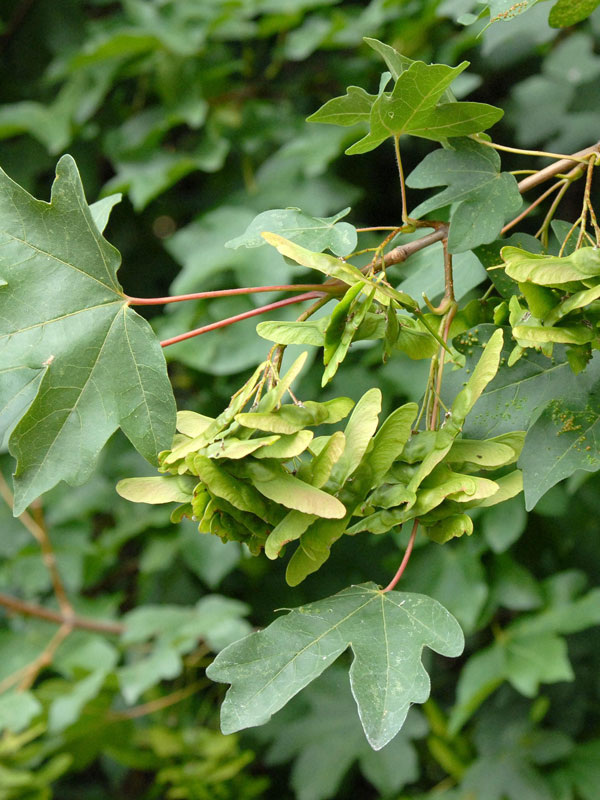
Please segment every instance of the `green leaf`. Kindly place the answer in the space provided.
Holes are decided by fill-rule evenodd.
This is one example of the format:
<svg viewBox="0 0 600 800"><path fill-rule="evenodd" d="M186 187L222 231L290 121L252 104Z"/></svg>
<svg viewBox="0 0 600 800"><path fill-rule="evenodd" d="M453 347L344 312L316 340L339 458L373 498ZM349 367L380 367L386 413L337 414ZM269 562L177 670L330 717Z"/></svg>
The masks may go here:
<svg viewBox="0 0 600 800"><path fill-rule="evenodd" d="M5 433L23 416L38 392L40 383L47 368L32 368L16 365L14 367L0 368L0 440L4 437Z"/></svg>
<svg viewBox="0 0 600 800"><path fill-rule="evenodd" d="M4 692L0 697L0 730L4 731L8 730L14 733L18 733L29 725L32 719L42 712L42 705L32 692L28 691L19 691L14 690Z"/></svg>
<svg viewBox="0 0 600 800"><path fill-rule="evenodd" d="M377 52L384 60L391 73L394 80L397 80L401 74L411 66L415 61L401 54L392 47L381 42L374 38L364 37L364 42Z"/></svg>
<svg viewBox="0 0 600 800"><path fill-rule="evenodd" d="M450 545L441 547L434 543L415 549L411 558L410 567L403 576L403 581L407 590L435 596L458 621L467 635L477 630L481 614L489 597L489 580L481 562L482 547L476 536L457 540Z"/></svg>
<svg viewBox="0 0 600 800"><path fill-rule="evenodd" d="M519 465L523 470L526 507L530 511L542 496L555 484L579 470L594 472L600 468L600 383L596 382L589 392L580 391L577 396L564 396L549 403L528 431Z"/></svg>
<svg viewBox="0 0 600 800"><path fill-rule="evenodd" d="M127 192L136 211L141 211L154 199L186 176L196 171L217 172L223 165L229 150L229 141L213 133L203 135L192 152L156 149L147 154L139 154L135 157L127 157L115 161L116 175L104 186L104 191Z"/></svg>
<svg viewBox="0 0 600 800"><path fill-rule="evenodd" d="M493 241L498 237L505 222L519 211L522 201L515 176L501 171L500 157L494 149L469 139L459 139L452 143L453 149L439 149L427 155L407 178L407 186L422 189L447 184L448 188L417 206L410 216L418 219L434 210L452 204L448 242L450 252L459 253Z"/></svg>
<svg viewBox="0 0 600 800"><path fill-rule="evenodd" d="M600 4L600 0L558 0L552 8L549 15L548 21L550 26L557 28L569 27L587 18Z"/></svg>
<svg viewBox="0 0 600 800"><path fill-rule="evenodd" d="M332 216L325 218L313 217L296 208L270 210L259 214L250 224L242 235L228 241L225 246L235 250L241 247L254 248L263 246L267 243L262 235L265 231L282 235L287 239L318 253L328 249L338 256L346 256L356 249L357 239L356 229L348 223L339 221L349 213L351 209L347 208Z"/></svg>
<svg viewBox="0 0 600 800"><path fill-rule="evenodd" d="M130 478L121 480L117 485L116 490L120 496L132 502L138 502L154 504L173 502L185 503L191 500L194 487L197 482L192 476L169 476Z"/></svg>
<svg viewBox="0 0 600 800"><path fill-rule="evenodd" d="M559 767L558 774L575 792L575 796L580 797L584 800L595 800L598 786L600 782L600 740L595 739L578 744L568 756L564 765ZM569 797L574 796L570 793Z"/></svg>
<svg viewBox="0 0 600 800"><path fill-rule="evenodd" d="M502 639L487 648L478 651L469 660L461 672L457 689L457 703L450 716L450 730L455 734L488 696L506 680L516 689L527 697L536 697L540 683L551 683L573 680L574 676L568 657L565 640L553 633L511 635L509 627Z"/></svg>
<svg viewBox="0 0 600 800"><path fill-rule="evenodd" d="M102 688L106 678L106 672L101 669L74 683L70 690L59 696L51 703L48 714L48 720L49 732L58 733L77 721L85 704L96 697Z"/></svg>
<svg viewBox="0 0 600 800"><path fill-rule="evenodd" d="M527 430L535 414L553 399L578 395L599 378L595 358L586 370L581 376L574 375L563 352L556 349L552 360L529 349L513 367L506 364L513 345L508 341L501 353L502 362L497 375L486 388L465 421L464 434L470 437L483 439L495 435L516 430ZM461 339L468 348L466 359L466 369L472 370L481 354L481 347L495 329L492 325L481 325L475 330L461 335L454 341L461 347ZM461 371L450 372L445 376L442 398L448 403L467 376Z"/></svg>
<svg viewBox="0 0 600 800"><path fill-rule="evenodd" d="M18 461L15 476L15 514L19 514L36 497L63 479L74 486L88 480L104 442L120 426L133 444L149 461L156 462L156 454L170 444L174 432L175 406L161 348L148 323L130 309L116 277L119 261L118 252L100 236L86 202L77 167L69 155L59 161L50 204L34 199L2 172L0 176L0 204L2 221L0 271L7 284L0 292L0 342L3 349L3 369L24 365L33 369L47 367L41 380L38 394L11 434L9 448Z"/></svg>
<svg viewBox="0 0 600 800"><path fill-rule="evenodd" d="M488 0L487 5L489 6L490 20L488 24L503 21L508 21L524 13L541 0L523 0L515 3L514 0Z"/></svg>
<svg viewBox="0 0 600 800"><path fill-rule="evenodd" d="M135 662L122 667L118 671L119 684L124 697L128 704L133 704L146 690L165 679L169 680L175 678L181 673L182 667L181 658L175 649L162 643L154 649L150 655Z"/></svg>
<svg viewBox="0 0 600 800"><path fill-rule="evenodd" d="M224 734L263 724L296 694L318 676L350 645L354 654L354 661L350 669L351 686L365 733L373 749L379 750L389 742L401 728L411 703L425 701L429 694L429 680L420 659L424 645L445 656L459 656L464 646L463 635L457 623L440 604L428 597L392 591L383 595L372 583L346 589L330 598L295 609L266 628L226 648L208 668L207 674L211 679L232 684L221 708L221 726Z"/></svg>
<svg viewBox="0 0 600 800"><path fill-rule="evenodd" d="M600 252L597 248L583 247L566 256L560 258L556 256L540 254L532 254L518 248L509 246L501 249L501 256L505 263L506 272L510 277L519 282L532 282L540 285L560 288L573 281L580 281L600 276Z"/></svg>
<svg viewBox="0 0 600 800"><path fill-rule="evenodd" d="M484 513L481 519L481 530L488 544L495 553L503 553L519 538L526 528L527 517L522 498L516 497L506 501L498 506L494 506Z"/></svg>
<svg viewBox="0 0 600 800"><path fill-rule="evenodd" d="M272 742L266 757L267 765L283 764L294 759L291 784L299 800L324 800L337 796L344 775L356 760L364 777L385 797L395 795L405 784L417 780L419 773L417 752L410 740L424 737L428 729L425 720L415 709L411 710L400 733L380 751L373 751L364 737L356 711L356 706L342 668L334 666L309 686L299 698L292 700L289 706L291 712L298 709L294 718L286 720L275 717L263 732ZM303 706L302 701L308 704L308 710Z"/></svg>
<svg viewBox="0 0 600 800"><path fill-rule="evenodd" d="M110 215L114 206L122 201L122 194L116 193L105 197L88 206L95 224L99 232L103 232L109 220Z"/></svg>
<svg viewBox="0 0 600 800"><path fill-rule="evenodd" d="M367 152L375 148L389 137L408 134L438 141L443 141L450 137L463 136L483 131L499 120L503 114L502 110L486 104L449 102L440 104L439 100L455 78L469 66L467 61L454 68L440 64L428 65L420 61L416 61L399 76L392 93L383 93L374 101L371 109L369 134L346 151L350 155Z"/></svg>
<svg viewBox="0 0 600 800"><path fill-rule="evenodd" d="M266 497L288 508L325 518L334 518L339 519L346 516L346 508L337 498L296 478L275 462L265 462L259 463L247 463L246 468L255 488Z"/></svg>
<svg viewBox="0 0 600 800"><path fill-rule="evenodd" d="M356 86L348 86L346 95L331 99L315 112L307 118L307 122L316 122L341 126L351 126L361 122L368 122L372 106L378 96L369 94L363 89Z"/></svg>

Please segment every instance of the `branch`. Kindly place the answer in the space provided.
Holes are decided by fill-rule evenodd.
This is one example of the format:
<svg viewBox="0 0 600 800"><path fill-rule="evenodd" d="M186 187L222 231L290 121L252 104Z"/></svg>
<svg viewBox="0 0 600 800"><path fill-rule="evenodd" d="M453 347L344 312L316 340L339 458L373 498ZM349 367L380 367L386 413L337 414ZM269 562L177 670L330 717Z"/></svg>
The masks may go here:
<svg viewBox="0 0 600 800"><path fill-rule="evenodd" d="M191 696L203 688L211 684L208 679L202 679L172 693L126 710L118 711L109 711L107 716L112 721L138 718L172 706Z"/></svg>
<svg viewBox="0 0 600 800"><path fill-rule="evenodd" d="M522 194L568 169L572 169L574 159L579 160L595 153L600 153L600 141L594 145L575 153L571 158L558 161L520 181L518 185L519 190ZM448 233L448 225L443 225L432 233L414 241L399 246L388 252L384 257L384 263L385 267L400 263L406 260L413 254L430 245L447 237Z"/></svg>
<svg viewBox="0 0 600 800"><path fill-rule="evenodd" d="M64 585L59 572L55 556L49 536L42 519L42 524L36 521L26 510L17 518L35 538L39 544L42 551L43 561L51 577L54 592L63 615L66 618L73 615L73 608L67 597ZM14 497L3 475L0 472L0 495L12 511Z"/></svg>
<svg viewBox="0 0 600 800"><path fill-rule="evenodd" d="M45 667L50 666L57 650L73 629L71 624L63 623L60 627L54 634L42 652L31 662L25 667L23 671L19 671L14 675L24 674L19 684L18 689L20 691L28 690L33 684L37 676Z"/></svg>
<svg viewBox="0 0 600 800"><path fill-rule="evenodd" d="M125 626L119 623L92 619L87 617L82 617L75 614L67 615L36 604L24 601L10 595L0 592L0 605L18 614L39 618L62 625L66 625L73 629L78 629L116 635L121 635L125 630Z"/></svg>
<svg viewBox="0 0 600 800"><path fill-rule="evenodd" d="M573 159L583 159L595 153L600 153L600 141L595 144L572 155L572 159L565 158L554 163L519 182L518 186L519 190L522 194L526 192L530 189L552 178L556 175L565 171L573 166Z"/></svg>
<svg viewBox="0 0 600 800"><path fill-rule="evenodd" d="M383 257L383 261L386 268L389 266L403 262L415 253L436 242L441 241L448 236L448 225L444 224L432 233L411 242L396 247L390 251Z"/></svg>

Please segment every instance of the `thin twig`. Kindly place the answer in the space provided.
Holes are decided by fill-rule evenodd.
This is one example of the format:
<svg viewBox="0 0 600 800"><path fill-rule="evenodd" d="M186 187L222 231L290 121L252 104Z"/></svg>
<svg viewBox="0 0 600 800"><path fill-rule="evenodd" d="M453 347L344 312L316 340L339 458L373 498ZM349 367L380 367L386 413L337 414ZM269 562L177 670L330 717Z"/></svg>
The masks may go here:
<svg viewBox="0 0 600 800"><path fill-rule="evenodd" d="M563 172L572 168L573 160L578 160L583 159L595 153L600 153L600 141L595 144L576 153L572 156L556 162L519 182L518 186L519 190L522 194Z"/></svg>
<svg viewBox="0 0 600 800"><path fill-rule="evenodd" d="M145 703L123 711L109 711L107 716L110 721L124 720L138 718L172 706L195 694L198 690L205 687L211 683L208 679L203 679L195 682L186 687L152 701Z"/></svg>
<svg viewBox="0 0 600 800"><path fill-rule="evenodd" d="M581 216L581 228L577 240L576 249L579 249L583 241L584 235L586 231L588 210L591 208L590 198L593 173L594 168L596 165L596 157L594 154L589 160L588 164Z"/></svg>
<svg viewBox="0 0 600 800"><path fill-rule="evenodd" d="M19 684L19 691L25 691L31 687L40 671L51 664L57 650L73 629L71 624L64 623L54 634L42 652L25 668L23 677Z"/></svg>
<svg viewBox="0 0 600 800"><path fill-rule="evenodd" d="M186 301L189 300L212 299L220 297L224 297L257 293L275 292L279 291L296 292L313 290L316 291L328 291L328 286L324 284L299 284L295 285L282 285L251 287L246 287L231 289L215 290L188 294L169 296L150 298L139 298L126 295L126 300L129 305L161 305Z"/></svg>
<svg viewBox="0 0 600 800"><path fill-rule="evenodd" d="M546 215L542 224L536 233L536 237L541 236L542 245L547 249L548 241L548 233L549 227L559 205L571 184L571 181L565 181L562 187L553 201Z"/></svg>
<svg viewBox="0 0 600 800"><path fill-rule="evenodd" d="M584 161L585 157L580 154L567 155L537 150L531 150L502 145L482 139L476 138L479 143L497 150L524 155L548 158L557 159L562 162Z"/></svg>
<svg viewBox="0 0 600 800"><path fill-rule="evenodd" d="M0 605L16 613L26 616L35 617L59 624L70 624L72 628L93 631L108 634L120 635L125 632L125 627L119 623L104 621L76 615L66 615L33 603L27 602L0 592Z"/></svg>
<svg viewBox="0 0 600 800"><path fill-rule="evenodd" d="M392 591L400 579L407 565L411 555L419 524L419 520L415 518L410 538L402 561L395 575L388 585L384 589L380 590L384 593Z"/></svg>
<svg viewBox="0 0 600 800"><path fill-rule="evenodd" d="M385 268L405 261L413 254L447 237L448 233L448 226L444 225L432 233L415 240L402 245L397 246L387 253L383 258Z"/></svg>
<svg viewBox="0 0 600 800"><path fill-rule="evenodd" d="M43 561L50 575L55 596L65 619L73 615L73 608L67 596L58 568L53 548L41 514L37 522L26 510L17 518L34 537L39 544L42 552ZM3 475L0 472L0 495L12 511L14 503L14 497Z"/></svg>
<svg viewBox="0 0 600 800"><path fill-rule="evenodd" d="M501 233L505 233L517 224L546 199L551 194L556 191L562 186L562 182L558 182L544 192L523 211L520 213L502 228Z"/></svg>
<svg viewBox="0 0 600 800"><path fill-rule="evenodd" d="M434 398L432 411L430 428L434 431L437 427L442 383L445 364L444 352L440 349L439 357L438 370L436 383L433 389L434 394ZM444 321L443 339L447 342L448 340L450 327L457 310L457 304L453 303L450 307Z"/></svg>
<svg viewBox="0 0 600 800"><path fill-rule="evenodd" d="M406 186L400 151L399 144L399 136L394 136L394 146L400 184L402 207L402 220L405 225L408 221L407 201L406 194Z"/></svg>

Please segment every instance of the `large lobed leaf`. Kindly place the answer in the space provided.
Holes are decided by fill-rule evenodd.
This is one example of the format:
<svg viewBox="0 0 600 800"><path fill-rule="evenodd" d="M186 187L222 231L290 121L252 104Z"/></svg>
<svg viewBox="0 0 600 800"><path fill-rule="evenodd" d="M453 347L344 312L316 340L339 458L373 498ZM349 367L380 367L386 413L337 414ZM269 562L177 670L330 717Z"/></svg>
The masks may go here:
<svg viewBox="0 0 600 800"><path fill-rule="evenodd" d="M5 381L10 381L10 390L28 401L37 392L28 409L25 400L8 424L20 417L8 444L17 461L15 476L15 514L19 514L36 497L63 479L73 485L86 481L107 438L120 426L137 450L154 463L158 452L171 443L175 424L175 405L162 351L148 323L130 309L116 276L120 261L119 253L101 236L86 201L78 170L72 157L64 156L58 163L50 204L35 199L0 171L0 275L5 284L0 287L0 347L2 351L2 370L0 374L0 398L6 393Z"/></svg>
<svg viewBox="0 0 600 800"><path fill-rule="evenodd" d="M317 677L349 647L353 650L354 660L350 669L350 682L365 733L372 747L377 750L385 746L400 730L412 703L426 701L430 690L429 678L421 662L421 651L425 645L443 655L456 657L462 653L465 639L456 620L436 601L423 595L395 592L382 593L373 583L350 587L331 597L295 609L263 630L236 642L223 650L208 669L206 674L213 680L232 683L221 709L221 726L224 734L265 723L295 695Z"/></svg>

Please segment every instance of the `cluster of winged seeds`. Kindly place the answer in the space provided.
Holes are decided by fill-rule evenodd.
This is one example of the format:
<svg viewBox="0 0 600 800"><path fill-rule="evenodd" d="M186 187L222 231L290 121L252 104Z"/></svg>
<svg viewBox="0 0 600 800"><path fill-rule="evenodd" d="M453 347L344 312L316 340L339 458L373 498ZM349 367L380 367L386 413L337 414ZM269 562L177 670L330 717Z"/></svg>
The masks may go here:
<svg viewBox="0 0 600 800"><path fill-rule="evenodd" d="M593 349L600 349L600 250L595 247L582 247L565 256L533 254L516 247L506 246L501 251L506 274L516 282L525 302L525 307L516 295L511 296L503 316L508 316L512 329L512 334L517 343L508 361L509 366L516 362L527 348L536 348L551 357L555 342L568 345L567 355L572 368L577 372L585 368ZM497 315L495 321L503 322Z"/></svg>
<svg viewBox="0 0 600 800"><path fill-rule="evenodd" d="M522 490L521 472L509 467L517 461L525 433L512 433L485 440L469 440L460 436L465 417L498 370L503 335L499 329L490 339L476 368L450 407L440 430L413 430L419 407L410 402L394 410L378 428L382 392L376 388L368 390L355 406L349 398L340 397L326 402L281 403L304 363L306 353L258 401L256 396L268 365L262 363L222 413L214 419L188 411L178 412L178 432L171 450L160 453L161 477L123 479L117 491L129 500L154 503L180 502L171 519L178 521L185 516L198 522L200 532L245 543L254 555L264 550L268 558L276 559L290 541L300 542L287 566L287 582L295 586L327 560L332 544L345 533L384 533L417 518L430 538L440 543L474 530L468 509L502 502ZM350 415L344 429L316 437L313 429L337 423Z"/></svg>

